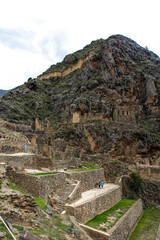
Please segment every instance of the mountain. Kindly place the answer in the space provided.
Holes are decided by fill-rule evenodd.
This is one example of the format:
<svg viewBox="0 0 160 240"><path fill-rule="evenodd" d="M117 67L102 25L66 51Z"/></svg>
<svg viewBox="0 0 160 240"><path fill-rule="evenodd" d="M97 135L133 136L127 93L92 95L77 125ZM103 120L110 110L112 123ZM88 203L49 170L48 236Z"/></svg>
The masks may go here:
<svg viewBox="0 0 160 240"><path fill-rule="evenodd" d="M142 161L154 161L151 157L156 156L160 153L160 136L159 131L160 127L159 123L160 107L160 58L155 54L147 49L141 47L134 41L121 35L114 35L105 40L101 39L93 42L82 49L72 54L67 55L62 62L52 66L35 79L30 78L26 83L10 91L1 98L0 105L0 117L10 119L31 121L36 118L43 120L49 120L51 125L55 126L54 138L61 138L71 146L76 147L78 154L83 152L100 154L121 160L131 162Z"/></svg>
<svg viewBox="0 0 160 240"><path fill-rule="evenodd" d="M10 90L4 90L0 89L0 97L1 97L9 91Z"/></svg>

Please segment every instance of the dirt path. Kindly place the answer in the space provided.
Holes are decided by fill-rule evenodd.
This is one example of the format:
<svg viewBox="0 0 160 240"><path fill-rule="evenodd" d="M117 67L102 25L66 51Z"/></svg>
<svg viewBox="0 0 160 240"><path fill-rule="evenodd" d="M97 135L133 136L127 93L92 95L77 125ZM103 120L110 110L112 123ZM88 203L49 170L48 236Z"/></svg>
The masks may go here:
<svg viewBox="0 0 160 240"><path fill-rule="evenodd" d="M10 154L0 153L0 156L23 156L36 155L33 153L27 153L21 152L19 153L14 153Z"/></svg>

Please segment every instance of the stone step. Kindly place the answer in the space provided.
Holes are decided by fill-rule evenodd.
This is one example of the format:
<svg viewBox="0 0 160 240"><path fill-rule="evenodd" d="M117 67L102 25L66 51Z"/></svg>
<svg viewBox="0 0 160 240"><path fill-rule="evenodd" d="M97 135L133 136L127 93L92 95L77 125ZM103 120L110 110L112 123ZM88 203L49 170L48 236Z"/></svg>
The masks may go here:
<svg viewBox="0 0 160 240"><path fill-rule="evenodd" d="M58 195L60 198L60 200L58 204L57 211L61 213L62 212L64 211L66 202L67 202L67 199L70 194L73 190L76 184L72 183L70 184L68 184L65 186L65 190L64 188L60 193L59 191Z"/></svg>

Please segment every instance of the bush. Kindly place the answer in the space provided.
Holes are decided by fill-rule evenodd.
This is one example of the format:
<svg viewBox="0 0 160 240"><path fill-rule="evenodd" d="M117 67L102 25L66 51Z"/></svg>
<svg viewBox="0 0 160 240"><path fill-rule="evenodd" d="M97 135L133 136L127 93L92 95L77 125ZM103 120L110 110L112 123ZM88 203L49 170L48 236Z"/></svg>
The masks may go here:
<svg viewBox="0 0 160 240"><path fill-rule="evenodd" d="M133 191L138 192L142 187L142 180L140 176L135 173L131 173L129 176L128 183L131 191Z"/></svg>
<svg viewBox="0 0 160 240"><path fill-rule="evenodd" d="M55 136L58 137L71 137L71 135L75 133L76 129L74 127L71 127L64 129L65 128L59 129L55 132Z"/></svg>

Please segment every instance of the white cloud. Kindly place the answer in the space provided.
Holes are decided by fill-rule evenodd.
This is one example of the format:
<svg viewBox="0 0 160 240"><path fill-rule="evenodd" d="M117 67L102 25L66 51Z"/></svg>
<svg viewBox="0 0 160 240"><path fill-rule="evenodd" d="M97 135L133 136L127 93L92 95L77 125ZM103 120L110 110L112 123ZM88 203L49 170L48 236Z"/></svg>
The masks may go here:
<svg viewBox="0 0 160 240"><path fill-rule="evenodd" d="M1 1L0 16L0 75L1 73L0 89L6 89L14 87L26 81L30 77L35 77L43 72L51 65L63 59L64 55L78 50L88 44L93 40L101 38L105 39L114 34L121 34L131 38L144 47L147 46L151 50L160 55L160 43L159 26L159 13L160 5L159 0L140 0L131 1L127 0L101 0L97 1L93 0L83 0L79 1L71 0L66 1L62 0L57 1L53 0L7 0Z"/></svg>

